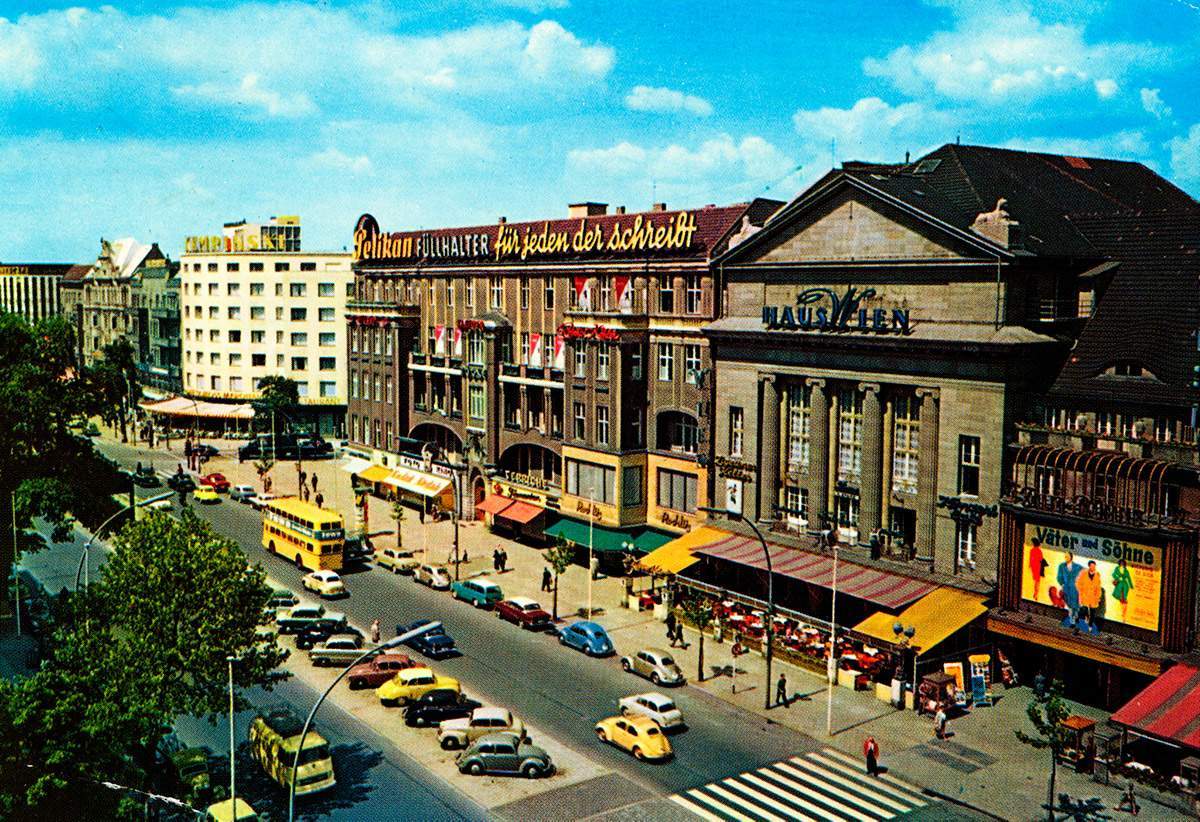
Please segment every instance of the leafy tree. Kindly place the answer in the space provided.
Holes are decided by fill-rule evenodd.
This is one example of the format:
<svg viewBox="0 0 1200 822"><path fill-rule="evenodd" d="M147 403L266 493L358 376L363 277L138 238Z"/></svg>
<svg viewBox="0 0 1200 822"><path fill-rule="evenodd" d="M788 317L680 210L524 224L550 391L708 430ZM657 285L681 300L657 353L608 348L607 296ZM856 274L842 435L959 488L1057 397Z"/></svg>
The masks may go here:
<svg viewBox="0 0 1200 822"><path fill-rule="evenodd" d="M1070 732L1062 723L1072 712L1063 697L1063 683L1055 678L1048 688L1037 687L1025 711L1036 733L1030 735L1019 729L1014 731L1018 739L1025 744L1040 750L1049 750L1051 755L1047 800L1048 819L1054 820L1056 770L1059 754L1072 738Z"/></svg>
<svg viewBox="0 0 1200 822"><path fill-rule="evenodd" d="M552 617L554 621L558 622L558 583L560 575L564 573L574 561L575 551L575 545L559 536L552 547L545 550L544 555L547 562L551 568L554 576L553 605Z"/></svg>
<svg viewBox="0 0 1200 822"><path fill-rule="evenodd" d="M256 421L261 429L271 430L273 421L275 426L286 425L288 411L299 404L298 384L295 380L281 375L273 375L263 378L259 383L260 398L253 403Z"/></svg>
<svg viewBox="0 0 1200 822"><path fill-rule="evenodd" d="M123 442L128 442L127 425L136 405L136 399L141 392L135 354L132 344L125 338L120 338L102 347L103 359L95 370L99 372L101 384L105 387L105 394L111 401L110 412L119 420L121 433Z"/></svg>
<svg viewBox="0 0 1200 822"><path fill-rule="evenodd" d="M391 504L391 511L396 524L396 530L397 550L402 549L402 522L404 521L406 514L405 506L399 498L394 498Z"/></svg>
<svg viewBox="0 0 1200 822"><path fill-rule="evenodd" d="M254 462L254 466L265 493L267 489L266 486L266 480L275 463L273 459L264 456L264 457Z"/></svg>
<svg viewBox="0 0 1200 822"><path fill-rule="evenodd" d="M699 634L698 659L698 681L704 681L704 631L716 616L712 602L706 598L699 596L692 596L683 600L680 605L684 618L698 630Z"/></svg>

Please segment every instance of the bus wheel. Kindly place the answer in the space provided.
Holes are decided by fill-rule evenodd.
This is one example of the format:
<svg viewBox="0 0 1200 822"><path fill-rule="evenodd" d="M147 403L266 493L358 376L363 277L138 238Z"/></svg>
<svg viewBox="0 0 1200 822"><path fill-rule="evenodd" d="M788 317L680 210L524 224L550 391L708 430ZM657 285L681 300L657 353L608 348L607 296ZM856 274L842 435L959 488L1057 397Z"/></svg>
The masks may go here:
<svg viewBox="0 0 1200 822"><path fill-rule="evenodd" d="M295 565L299 570L303 570L304 568L302 557L299 553L295 557Z"/></svg>
<svg viewBox="0 0 1200 822"><path fill-rule="evenodd" d="M269 544L269 551L272 553L276 553L276 549L275 544L273 540L271 540Z"/></svg>

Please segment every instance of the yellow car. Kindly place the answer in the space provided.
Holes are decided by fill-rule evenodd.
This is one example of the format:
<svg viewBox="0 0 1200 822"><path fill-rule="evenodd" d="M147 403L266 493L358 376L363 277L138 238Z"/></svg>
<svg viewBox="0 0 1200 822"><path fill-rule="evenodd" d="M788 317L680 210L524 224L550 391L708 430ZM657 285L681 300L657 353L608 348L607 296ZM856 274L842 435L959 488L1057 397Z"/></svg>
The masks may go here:
<svg viewBox="0 0 1200 822"><path fill-rule="evenodd" d="M671 744L658 724L648 717L639 715L609 717L595 724L595 733L600 741L610 743L631 753L639 760L665 760L673 755Z"/></svg>
<svg viewBox="0 0 1200 822"><path fill-rule="evenodd" d="M210 504L217 503L221 500L218 493L214 488L207 486L199 486L194 493L194 499L199 503Z"/></svg>
<svg viewBox="0 0 1200 822"><path fill-rule="evenodd" d="M415 667L401 670L391 679L375 690L382 705L388 706L415 701L430 691L443 689L461 693L461 687L458 681L454 678L437 675L428 667Z"/></svg>

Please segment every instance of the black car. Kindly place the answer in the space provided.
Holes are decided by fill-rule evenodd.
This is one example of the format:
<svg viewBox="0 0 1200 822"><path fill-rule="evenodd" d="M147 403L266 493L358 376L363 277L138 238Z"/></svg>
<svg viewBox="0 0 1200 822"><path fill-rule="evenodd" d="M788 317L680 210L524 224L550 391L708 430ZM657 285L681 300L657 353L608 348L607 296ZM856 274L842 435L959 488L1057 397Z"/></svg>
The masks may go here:
<svg viewBox="0 0 1200 822"><path fill-rule="evenodd" d="M203 458L211 458L219 455L219 449L209 444L203 443L201 444L194 444L192 447L193 452Z"/></svg>
<svg viewBox="0 0 1200 822"><path fill-rule="evenodd" d="M134 484L143 487L156 487L161 485L161 481L151 466L145 466L139 465L134 471L130 472L130 476Z"/></svg>
<svg viewBox="0 0 1200 822"><path fill-rule="evenodd" d="M434 726L444 720L466 717L476 708L481 707L481 703L450 689L443 688L427 692L404 709L404 718L407 726Z"/></svg>
<svg viewBox="0 0 1200 822"><path fill-rule="evenodd" d="M372 559L374 555L374 551L368 540L362 535L346 536L344 543L343 558L345 563L359 563L366 562Z"/></svg>
<svg viewBox="0 0 1200 822"><path fill-rule="evenodd" d="M191 492L195 490L196 486L195 482L190 475L181 472L177 472L169 477L166 484L173 490L178 491Z"/></svg>
<svg viewBox="0 0 1200 822"><path fill-rule="evenodd" d="M296 459L300 454L300 448L294 435L290 434L279 433L273 436L264 435L238 448L238 458L239 462L262 459L264 455L270 455L273 451L275 460L287 460Z"/></svg>
<svg viewBox="0 0 1200 822"><path fill-rule="evenodd" d="M327 441L321 438L311 438L300 442L299 446L300 452L300 456L304 459L314 459L331 458L334 454L333 446Z"/></svg>
<svg viewBox="0 0 1200 822"><path fill-rule="evenodd" d="M454 639L442 627L437 628L407 640L404 644L425 656L435 659L442 659L458 653ZM419 620L407 625L397 625L396 630L397 636L416 629L432 621L430 620Z"/></svg>
<svg viewBox="0 0 1200 822"><path fill-rule="evenodd" d="M317 643L326 641L333 635L349 635L362 636L361 632L354 628L347 625L339 625L323 622L304 628L295 635L295 643L297 648L301 650L311 650Z"/></svg>

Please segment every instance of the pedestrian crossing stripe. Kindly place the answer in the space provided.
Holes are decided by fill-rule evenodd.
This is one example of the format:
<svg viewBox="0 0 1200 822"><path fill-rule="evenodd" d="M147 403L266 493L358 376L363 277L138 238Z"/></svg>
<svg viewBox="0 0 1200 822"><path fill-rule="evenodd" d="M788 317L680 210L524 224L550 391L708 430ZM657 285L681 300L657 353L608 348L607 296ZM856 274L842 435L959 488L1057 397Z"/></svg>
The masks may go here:
<svg viewBox="0 0 1200 822"><path fill-rule="evenodd" d="M821 822L827 820L851 820L858 822L888 820L913 811L928 804L917 787L885 774L875 777L867 775L858 760L829 748L794 757L671 796L671 800L694 815L709 822Z"/></svg>

